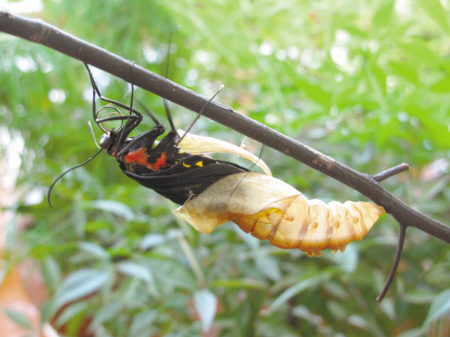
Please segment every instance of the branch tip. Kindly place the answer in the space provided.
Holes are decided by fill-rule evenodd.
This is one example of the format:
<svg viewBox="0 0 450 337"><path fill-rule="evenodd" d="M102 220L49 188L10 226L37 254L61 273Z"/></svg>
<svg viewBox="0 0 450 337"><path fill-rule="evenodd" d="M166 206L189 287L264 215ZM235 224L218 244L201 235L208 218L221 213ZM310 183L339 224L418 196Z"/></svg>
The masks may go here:
<svg viewBox="0 0 450 337"><path fill-rule="evenodd" d="M409 165L405 163L403 163L398 165L381 172L373 176L373 179L378 182L380 182L386 179L402 172L406 171L410 169Z"/></svg>
<svg viewBox="0 0 450 337"><path fill-rule="evenodd" d="M379 302L381 302L385 296L390 287L391 284L393 280L400 260L402 252L403 249L407 226L401 223L400 222L399 242L398 240L397 248L393 264L387 280L380 294L376 299Z"/></svg>

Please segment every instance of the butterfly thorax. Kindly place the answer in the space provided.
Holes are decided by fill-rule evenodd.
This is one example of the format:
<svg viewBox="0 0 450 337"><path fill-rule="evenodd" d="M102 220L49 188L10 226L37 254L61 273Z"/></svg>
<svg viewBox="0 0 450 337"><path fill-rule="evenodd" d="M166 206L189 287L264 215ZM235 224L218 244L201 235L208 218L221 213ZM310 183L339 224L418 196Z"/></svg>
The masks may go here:
<svg viewBox="0 0 450 337"><path fill-rule="evenodd" d="M160 141L145 139L132 145L128 150L119 157L116 156L118 146L114 145L108 150L108 154L114 156L119 163L122 170L132 172L138 174L147 174L169 169L181 161L181 160L190 155L185 153L181 154L178 147L175 145L179 135L171 132ZM121 149L125 148L135 138L129 138L121 145Z"/></svg>

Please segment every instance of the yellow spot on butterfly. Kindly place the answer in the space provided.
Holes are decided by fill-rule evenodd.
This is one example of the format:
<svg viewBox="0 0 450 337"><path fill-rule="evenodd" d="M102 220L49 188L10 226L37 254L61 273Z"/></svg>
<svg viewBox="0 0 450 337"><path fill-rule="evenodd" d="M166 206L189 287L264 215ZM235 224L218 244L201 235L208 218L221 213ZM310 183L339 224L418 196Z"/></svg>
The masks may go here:
<svg viewBox="0 0 450 337"><path fill-rule="evenodd" d="M152 145L151 149L154 149L159 143L159 141L155 140L153 144Z"/></svg>
<svg viewBox="0 0 450 337"><path fill-rule="evenodd" d="M183 166L188 168L192 166L190 165L189 165L184 162L183 161Z"/></svg>
<svg viewBox="0 0 450 337"><path fill-rule="evenodd" d="M203 167L203 162L201 161L198 162L194 165L201 167Z"/></svg>

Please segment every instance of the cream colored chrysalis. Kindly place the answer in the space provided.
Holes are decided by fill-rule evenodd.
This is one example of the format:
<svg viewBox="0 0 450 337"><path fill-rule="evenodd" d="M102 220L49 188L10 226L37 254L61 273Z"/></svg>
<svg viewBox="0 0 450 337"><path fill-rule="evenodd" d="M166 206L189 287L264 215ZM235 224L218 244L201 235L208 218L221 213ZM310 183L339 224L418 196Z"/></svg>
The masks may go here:
<svg viewBox="0 0 450 337"><path fill-rule="evenodd" d="M271 176L254 172L246 172L228 176L214 183L199 195L188 201L174 212L178 216L186 221L199 231L205 234L210 233L214 228L227 221L231 221L235 223L244 231L261 240L268 239L272 245L286 249L298 248L311 256L315 255L320 256L322 250L327 249L344 251L347 245L354 240L361 240L367 233L380 216L384 213L384 209L370 202L354 202L348 201L343 204L334 200L327 204L317 199L309 200L300 192L286 183ZM256 162L263 167L268 166L249 153L239 155ZM241 152L246 150L236 147Z"/></svg>

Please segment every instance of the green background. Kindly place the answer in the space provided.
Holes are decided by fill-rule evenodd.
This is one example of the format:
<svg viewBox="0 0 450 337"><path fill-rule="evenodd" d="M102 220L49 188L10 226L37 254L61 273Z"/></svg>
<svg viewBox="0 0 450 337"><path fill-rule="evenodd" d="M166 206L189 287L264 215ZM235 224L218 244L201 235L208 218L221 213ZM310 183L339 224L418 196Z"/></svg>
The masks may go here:
<svg viewBox="0 0 450 337"><path fill-rule="evenodd" d="M381 305L375 300L388 274L396 247L398 224L385 214L362 242L351 243L344 254L324 253L321 258L308 258L303 252L282 250L243 234L232 224L224 224L208 235L200 234L170 213L177 206L124 176L114 159L104 154L66 176L54 187L52 210L43 198L53 180L65 170L84 161L97 151L86 122L92 119L90 82L82 63L40 45L0 33L0 119L2 168L19 175L15 189L18 200L4 207L29 218L30 227L19 233L20 216L9 223L9 262L33 258L41 263L53 299L43 308L44 317L51 317L57 308L70 303L56 325L66 324L66 333L76 335L87 316L95 336L231 336L424 336L432 326L442 330L442 323L432 321L450 310L450 253L448 245L413 228L408 229L404 253L392 287ZM390 192L418 210L449 224L450 174L450 53L449 2L436 0L368 1L231 1L44 1L43 11L26 15L40 19L164 76L169 34L178 26L171 45L170 79L208 97L222 84L226 86L216 100L359 171L374 174L406 161L413 169L382 183ZM366 200L360 194L322 174L266 147L262 156L277 177L296 187L308 197L325 201ZM131 86L101 71L93 71L103 95L129 104ZM240 145L242 136L202 117L192 131ZM165 112L160 98L137 88L135 97L165 122ZM196 114L171 104L175 125L184 130L190 125ZM246 139L247 149L258 156L262 145ZM154 126L147 117L137 131L142 132ZM206 331L211 313L217 310L211 330ZM230 157L219 157L248 166L246 162ZM94 124L97 140L101 133Z"/></svg>

